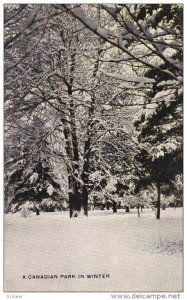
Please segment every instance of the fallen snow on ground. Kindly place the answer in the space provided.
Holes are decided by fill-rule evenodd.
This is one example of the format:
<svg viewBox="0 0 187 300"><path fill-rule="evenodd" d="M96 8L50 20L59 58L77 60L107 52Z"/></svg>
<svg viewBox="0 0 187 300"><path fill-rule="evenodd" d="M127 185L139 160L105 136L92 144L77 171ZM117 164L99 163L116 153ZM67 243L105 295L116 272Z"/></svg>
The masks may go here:
<svg viewBox="0 0 187 300"><path fill-rule="evenodd" d="M81 217L69 219L68 212L42 213L39 217L32 214L25 218L18 214L11 214L5 215L4 224L5 281L5 291L119 291L123 292L134 291L176 291L182 291L182 268L183 264L182 251L183 234L182 229L182 208L161 210L161 220L156 220L153 210L145 209L138 219L136 210L126 213L120 209L116 215L110 211L89 211L89 217ZM57 279L28 279L34 275L56 275ZM97 275L96 278L88 278L87 275ZM65 275L75 275L68 279ZM105 276L97 276L102 273Z"/></svg>

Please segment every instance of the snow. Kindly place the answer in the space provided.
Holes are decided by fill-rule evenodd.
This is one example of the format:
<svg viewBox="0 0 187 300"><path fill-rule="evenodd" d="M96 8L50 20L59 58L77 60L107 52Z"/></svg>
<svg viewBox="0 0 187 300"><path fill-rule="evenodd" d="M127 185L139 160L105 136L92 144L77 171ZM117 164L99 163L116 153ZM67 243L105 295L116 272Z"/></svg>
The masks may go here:
<svg viewBox="0 0 187 300"><path fill-rule="evenodd" d="M92 173L91 173L89 177L91 181L100 180L102 176L100 171L96 170L98 171L96 171Z"/></svg>
<svg viewBox="0 0 187 300"><path fill-rule="evenodd" d="M177 62L177 60L172 59L172 58L165 55L165 59L170 63L172 64L180 70L183 70L183 64L179 62Z"/></svg>
<svg viewBox="0 0 187 300"><path fill-rule="evenodd" d="M134 34L139 36L140 32L138 31L136 26L129 20L125 20L125 24L127 27L130 33L131 32Z"/></svg>
<svg viewBox="0 0 187 300"><path fill-rule="evenodd" d="M168 139L168 140L162 143L155 147L154 145L151 149L151 152L154 153L152 159L154 160L159 158L160 157L164 157L165 153L171 153L175 151L179 148L181 147L180 142L179 142L175 139Z"/></svg>
<svg viewBox="0 0 187 300"><path fill-rule="evenodd" d="M163 81L158 83L157 86L163 86L172 85L176 85L177 83L177 81L175 80L170 80L164 81L166 80Z"/></svg>
<svg viewBox="0 0 187 300"><path fill-rule="evenodd" d="M119 58L113 57L111 59L111 55L106 55L106 57L104 60L101 56L99 59L104 62L123 62L129 60L131 58L130 55L129 55L125 53L123 53Z"/></svg>
<svg viewBox="0 0 187 300"><path fill-rule="evenodd" d="M105 110L109 110L112 109L111 105L109 105L105 104L107 105L102 105L102 106Z"/></svg>
<svg viewBox="0 0 187 300"><path fill-rule="evenodd" d="M117 9L111 6L105 5L103 3L102 7L107 11L114 17L116 17L116 16L119 12Z"/></svg>
<svg viewBox="0 0 187 300"><path fill-rule="evenodd" d="M5 264L5 291L118 291L170 291L182 291L182 275L183 271L182 242L183 237L182 228L182 208L168 208L161 211L161 219L156 221L154 213L151 209L144 209L139 219L136 210L126 213L120 209L116 215L110 210L103 211L97 210L89 212L89 217L81 217L69 219L69 212L42 213L38 216L32 213L25 219L19 214L11 214L5 215L4 222L5 229L4 242ZM58 279L28 279L28 275L57 275ZM89 274L109 274L109 278L93 279L85 278ZM61 275L67 275L72 273L76 277L71 279L59 278ZM77 278L80 274L85 276L81 279ZM21 278L25 275L26 279Z"/></svg>
<svg viewBox="0 0 187 300"><path fill-rule="evenodd" d="M156 100L163 99L167 107L168 106L169 106L172 101L175 101L174 90L169 89L167 90L163 90L159 92L156 95L155 93L154 99Z"/></svg>
<svg viewBox="0 0 187 300"><path fill-rule="evenodd" d="M106 72L102 69L99 71L101 72L107 76L115 78L121 80L129 82L135 82L144 84L147 83L154 83L155 81L155 80L150 78L138 76L128 76L115 73L112 73Z"/></svg>
<svg viewBox="0 0 187 300"><path fill-rule="evenodd" d="M178 94L179 96L183 94L183 87L182 87L178 90Z"/></svg>
<svg viewBox="0 0 187 300"><path fill-rule="evenodd" d="M116 185L117 184L117 180L113 177L110 177L105 188L107 190L105 191L111 192L115 192L116 190L115 184Z"/></svg>
<svg viewBox="0 0 187 300"><path fill-rule="evenodd" d="M47 188L47 192L50 197L54 192L54 189L52 185L50 183L49 186Z"/></svg>
<svg viewBox="0 0 187 300"><path fill-rule="evenodd" d="M32 184L36 182L37 181L39 176L38 173L33 173L31 177L29 178L30 184Z"/></svg>

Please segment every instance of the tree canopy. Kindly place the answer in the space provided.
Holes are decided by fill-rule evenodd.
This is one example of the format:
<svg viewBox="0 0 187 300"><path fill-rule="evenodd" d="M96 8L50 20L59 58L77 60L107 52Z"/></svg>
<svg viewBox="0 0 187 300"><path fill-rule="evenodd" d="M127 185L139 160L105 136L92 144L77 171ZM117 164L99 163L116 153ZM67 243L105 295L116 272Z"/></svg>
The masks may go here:
<svg viewBox="0 0 187 300"><path fill-rule="evenodd" d="M114 193L134 193L141 187L145 187L153 183L158 184L171 184L177 175L182 174L183 79L183 6L178 4L15 4L6 4L4 8L5 62L5 91L4 95L5 105L5 175L7 185L20 181L21 186L14 186L12 201L20 201L20 189L28 189L24 196L24 202L29 196L28 192L31 188L36 191L32 195L34 200L47 197L48 183L54 188L53 196L58 198L59 190L65 190L71 217L81 211L88 216L88 203L92 193L100 189L107 202L108 197L115 198ZM46 174L40 176L28 186L29 177L25 175L28 165L33 174ZM59 168L61 179L58 184L52 171ZM106 190L112 181L115 188ZM136 189L132 189L133 182L136 182ZM37 183L40 184L41 191L37 190ZM15 177L9 176L15 172ZM98 173L98 178L94 177Z"/></svg>

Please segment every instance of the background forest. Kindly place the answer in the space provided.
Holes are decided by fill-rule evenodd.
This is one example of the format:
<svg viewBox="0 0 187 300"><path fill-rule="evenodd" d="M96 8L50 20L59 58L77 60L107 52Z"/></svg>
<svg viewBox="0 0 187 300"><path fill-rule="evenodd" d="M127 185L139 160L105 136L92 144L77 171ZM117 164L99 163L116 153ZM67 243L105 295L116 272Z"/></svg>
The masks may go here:
<svg viewBox="0 0 187 300"><path fill-rule="evenodd" d="M69 210L70 217L81 214L88 215L91 209L113 209L114 214L123 207L128 212L131 208L156 207L156 218L160 220L160 209L169 206L182 206L183 130L183 6L176 4L55 4L5 4L4 9L4 97L5 143L4 155L5 163L5 212L15 213L21 211L25 217L29 211L35 211L37 215L42 211L52 212Z"/></svg>

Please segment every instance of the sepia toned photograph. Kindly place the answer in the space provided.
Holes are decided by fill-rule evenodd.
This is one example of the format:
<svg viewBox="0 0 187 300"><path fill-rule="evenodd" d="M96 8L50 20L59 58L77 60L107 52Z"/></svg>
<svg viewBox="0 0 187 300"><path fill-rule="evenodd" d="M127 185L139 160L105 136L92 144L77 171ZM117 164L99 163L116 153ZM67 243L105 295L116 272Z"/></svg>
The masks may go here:
<svg viewBox="0 0 187 300"><path fill-rule="evenodd" d="M147 292L178 293L183 292L183 148L183 4L174 4L133 4L102 3L94 4L78 3L70 4L4 4L4 246L4 292Z"/></svg>

